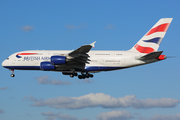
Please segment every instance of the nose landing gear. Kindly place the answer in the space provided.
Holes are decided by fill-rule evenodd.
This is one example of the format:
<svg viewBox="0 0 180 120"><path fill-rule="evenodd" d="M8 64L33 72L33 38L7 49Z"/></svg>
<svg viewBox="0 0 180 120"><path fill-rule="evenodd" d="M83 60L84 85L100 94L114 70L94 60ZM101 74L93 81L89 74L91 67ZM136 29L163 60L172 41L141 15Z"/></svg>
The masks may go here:
<svg viewBox="0 0 180 120"><path fill-rule="evenodd" d="M9 76L14 77L15 77L15 76L13 68L11 71L13 73Z"/></svg>

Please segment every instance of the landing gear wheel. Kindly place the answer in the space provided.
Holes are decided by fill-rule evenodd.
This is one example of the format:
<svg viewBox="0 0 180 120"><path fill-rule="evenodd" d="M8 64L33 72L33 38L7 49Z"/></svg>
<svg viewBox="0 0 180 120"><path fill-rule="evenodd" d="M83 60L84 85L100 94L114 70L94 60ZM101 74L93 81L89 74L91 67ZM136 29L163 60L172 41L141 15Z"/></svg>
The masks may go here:
<svg viewBox="0 0 180 120"><path fill-rule="evenodd" d="M87 73L86 75L85 73L85 77L88 78L91 76Z"/></svg>
<svg viewBox="0 0 180 120"><path fill-rule="evenodd" d="M70 77L73 78L75 76L72 74L70 74Z"/></svg>
<svg viewBox="0 0 180 120"><path fill-rule="evenodd" d="M89 77L93 78L93 74L89 74Z"/></svg>
<svg viewBox="0 0 180 120"><path fill-rule="evenodd" d="M86 78L86 75L84 74L81 75L83 80L84 79Z"/></svg>
<svg viewBox="0 0 180 120"><path fill-rule="evenodd" d="M79 77L77 78L82 79L82 76L80 75L77 76Z"/></svg>
<svg viewBox="0 0 180 120"><path fill-rule="evenodd" d="M12 74L9 76L14 77L15 77L15 74Z"/></svg>

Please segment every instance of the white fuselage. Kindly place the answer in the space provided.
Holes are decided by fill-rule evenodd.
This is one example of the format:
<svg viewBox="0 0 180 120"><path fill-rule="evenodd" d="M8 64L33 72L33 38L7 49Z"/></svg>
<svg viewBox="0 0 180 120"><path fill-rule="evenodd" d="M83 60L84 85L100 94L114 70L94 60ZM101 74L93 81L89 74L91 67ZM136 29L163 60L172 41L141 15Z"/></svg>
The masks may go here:
<svg viewBox="0 0 180 120"><path fill-rule="evenodd" d="M120 69L127 68L140 65L149 63L154 62L159 60L154 59L149 61L144 61L137 59L147 54L141 53L140 53L128 51L91 51L87 54L91 57L87 58L91 60L89 62L88 64L86 63L84 70L90 72L94 72L107 71ZM51 56L66 56L72 51L60 50L32 50L30 51L24 51L16 53L13 54L6 59L2 64L3 67L11 69L30 70L41 70L41 65L40 67L41 62L50 62L51 60ZM65 65L61 65L57 67L59 68L51 71L61 71L59 72L68 71L73 71L70 69ZM75 70L77 72L81 72L83 71ZM36 53L34 54L31 53Z"/></svg>

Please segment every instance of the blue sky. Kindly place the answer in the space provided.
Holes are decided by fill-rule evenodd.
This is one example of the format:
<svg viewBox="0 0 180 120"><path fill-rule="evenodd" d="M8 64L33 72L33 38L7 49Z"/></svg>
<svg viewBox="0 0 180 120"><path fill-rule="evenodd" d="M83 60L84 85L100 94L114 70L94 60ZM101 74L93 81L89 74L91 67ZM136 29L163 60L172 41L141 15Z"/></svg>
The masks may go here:
<svg viewBox="0 0 180 120"><path fill-rule="evenodd" d="M180 1L176 0L172 1L156 0L146 0L142 1L138 0L114 1L101 0L97 1L93 0L89 1L72 0L66 1L48 1L40 0L36 1L12 0L5 1L0 1L0 47L1 55L0 60L1 62L15 52L27 50L70 50L78 48L82 45L91 43L97 41L93 50L128 50L161 18L169 17L174 18L163 40L159 49L164 51L167 56L178 56L175 58L167 59L164 61L137 67L122 70L107 72L96 73L94 79L81 80L64 76L58 72L32 71L15 71L16 78L10 78L11 72L0 66L1 79L0 80L0 120L33 120L100 120L180 120L180 97L179 93L180 89L179 62L179 38L180 18L179 14L180 8Z"/></svg>

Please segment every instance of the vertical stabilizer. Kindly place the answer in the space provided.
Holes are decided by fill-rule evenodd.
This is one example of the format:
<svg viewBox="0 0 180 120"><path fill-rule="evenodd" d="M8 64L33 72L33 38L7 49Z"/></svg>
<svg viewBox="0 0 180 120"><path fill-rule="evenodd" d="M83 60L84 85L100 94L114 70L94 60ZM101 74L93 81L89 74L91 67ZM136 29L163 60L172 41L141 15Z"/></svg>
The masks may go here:
<svg viewBox="0 0 180 120"><path fill-rule="evenodd" d="M143 53L150 53L158 50L160 44L165 35L168 28L173 18L162 18L141 38L130 50L131 51Z"/></svg>

